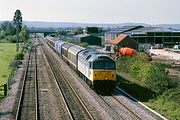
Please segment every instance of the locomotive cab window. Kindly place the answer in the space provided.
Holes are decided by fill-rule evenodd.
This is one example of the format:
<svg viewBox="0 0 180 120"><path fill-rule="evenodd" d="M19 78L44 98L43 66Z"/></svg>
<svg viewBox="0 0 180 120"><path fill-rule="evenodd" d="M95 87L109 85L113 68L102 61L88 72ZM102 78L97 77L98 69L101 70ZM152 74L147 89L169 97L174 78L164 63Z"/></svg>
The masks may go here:
<svg viewBox="0 0 180 120"><path fill-rule="evenodd" d="M113 62L93 62L93 64L92 68L95 69L113 69L114 71L115 67L115 63Z"/></svg>
<svg viewBox="0 0 180 120"><path fill-rule="evenodd" d="M104 64L104 68L107 69L115 69L115 67L114 63L110 62L105 62Z"/></svg>

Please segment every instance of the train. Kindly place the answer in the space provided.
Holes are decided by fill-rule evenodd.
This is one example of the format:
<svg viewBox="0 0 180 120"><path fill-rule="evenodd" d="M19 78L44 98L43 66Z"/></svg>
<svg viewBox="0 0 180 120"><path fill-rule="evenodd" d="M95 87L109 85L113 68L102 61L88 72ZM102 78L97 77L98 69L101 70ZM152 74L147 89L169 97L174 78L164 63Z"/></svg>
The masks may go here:
<svg viewBox="0 0 180 120"><path fill-rule="evenodd" d="M63 41L53 37L46 37L46 42L62 59L75 70L80 77L88 84L90 88L92 88L94 91L102 93L112 92L116 85L116 65L114 59L108 55L100 53L92 49L85 48L74 44Z"/></svg>

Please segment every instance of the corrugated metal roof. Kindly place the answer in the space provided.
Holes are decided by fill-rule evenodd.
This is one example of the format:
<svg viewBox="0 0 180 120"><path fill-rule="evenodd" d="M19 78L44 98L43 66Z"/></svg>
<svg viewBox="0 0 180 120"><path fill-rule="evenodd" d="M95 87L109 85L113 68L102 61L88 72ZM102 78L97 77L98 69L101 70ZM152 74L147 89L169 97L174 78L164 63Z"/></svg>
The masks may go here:
<svg viewBox="0 0 180 120"><path fill-rule="evenodd" d="M143 27L145 28L141 28L134 30L132 30L130 31L124 33L130 35L139 34L146 34L148 32L173 32L173 30L165 28L157 27Z"/></svg>
<svg viewBox="0 0 180 120"><path fill-rule="evenodd" d="M106 32L108 34L118 34L123 33L127 31L133 30L136 29L144 27L142 26L124 26L115 30Z"/></svg>
<svg viewBox="0 0 180 120"><path fill-rule="evenodd" d="M114 39L115 40L110 41L111 44L115 44L115 45L119 43L121 41L129 35L123 34L119 34L121 35L117 35L119 36Z"/></svg>
<svg viewBox="0 0 180 120"><path fill-rule="evenodd" d="M124 26L124 27L111 31L105 33L108 34L119 34L123 33L128 35L139 34L144 34L144 35L148 32L174 32L176 31L171 29L159 27L150 27L136 26Z"/></svg>
<svg viewBox="0 0 180 120"><path fill-rule="evenodd" d="M90 34L81 34L73 36L76 38L80 38L84 37L91 36Z"/></svg>

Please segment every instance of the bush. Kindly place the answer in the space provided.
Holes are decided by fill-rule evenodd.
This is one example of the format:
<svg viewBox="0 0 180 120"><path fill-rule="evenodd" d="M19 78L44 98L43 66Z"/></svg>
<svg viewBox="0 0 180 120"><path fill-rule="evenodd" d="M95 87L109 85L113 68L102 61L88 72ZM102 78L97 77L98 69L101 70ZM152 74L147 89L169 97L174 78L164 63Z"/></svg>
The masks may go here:
<svg viewBox="0 0 180 120"><path fill-rule="evenodd" d="M14 34L13 36L11 35L7 36L6 35L6 40L11 43L16 43L16 36Z"/></svg>
<svg viewBox="0 0 180 120"><path fill-rule="evenodd" d="M131 57L126 57L126 59L122 58L120 59L118 64L120 69L121 70L126 69L127 73L129 73L132 77L136 79L137 82L151 90L157 93L158 94L162 94L166 89L170 88L171 84L171 81L166 71L166 66L163 64L156 62L150 62L146 59L146 55L144 54L140 54L136 57L130 58ZM123 60L125 61L122 61Z"/></svg>
<svg viewBox="0 0 180 120"><path fill-rule="evenodd" d="M86 48L89 44L85 42L81 43L80 42L79 46Z"/></svg>
<svg viewBox="0 0 180 120"><path fill-rule="evenodd" d="M16 53L15 60L22 60L24 56L25 55L21 52L17 54Z"/></svg>
<svg viewBox="0 0 180 120"><path fill-rule="evenodd" d="M165 72L165 68L161 66L162 67L158 67L161 65L158 65L158 63L155 64L150 66L152 67L149 68L149 72L146 72L146 77L145 75L144 80L145 78L144 83L146 86L148 88L159 94L162 94L165 90L169 88L170 84L170 79L166 73Z"/></svg>
<svg viewBox="0 0 180 120"><path fill-rule="evenodd" d="M20 63L18 60L13 60L9 66L10 67L13 69L17 67Z"/></svg>

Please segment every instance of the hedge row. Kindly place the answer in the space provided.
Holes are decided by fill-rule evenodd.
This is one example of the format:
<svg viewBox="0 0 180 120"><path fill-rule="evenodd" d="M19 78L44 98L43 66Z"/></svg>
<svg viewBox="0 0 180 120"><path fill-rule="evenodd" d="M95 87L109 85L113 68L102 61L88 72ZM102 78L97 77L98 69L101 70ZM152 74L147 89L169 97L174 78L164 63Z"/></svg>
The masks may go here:
<svg viewBox="0 0 180 120"><path fill-rule="evenodd" d="M171 84L171 81L168 75L168 73L166 69L166 65L162 64L163 63L154 62L150 62L146 59L146 55L142 53L137 56L132 58L130 57L123 57L118 60L117 64L117 68L121 71L125 72L129 74L134 78L136 79L137 83L138 83L157 93L158 94L162 94L166 89L170 88Z"/></svg>

